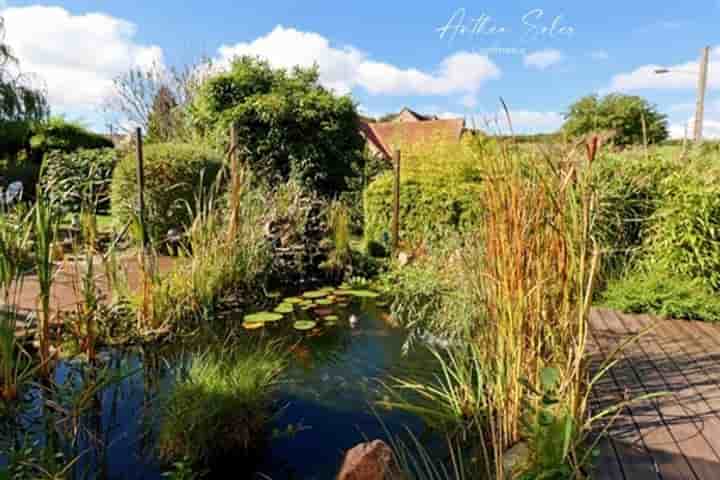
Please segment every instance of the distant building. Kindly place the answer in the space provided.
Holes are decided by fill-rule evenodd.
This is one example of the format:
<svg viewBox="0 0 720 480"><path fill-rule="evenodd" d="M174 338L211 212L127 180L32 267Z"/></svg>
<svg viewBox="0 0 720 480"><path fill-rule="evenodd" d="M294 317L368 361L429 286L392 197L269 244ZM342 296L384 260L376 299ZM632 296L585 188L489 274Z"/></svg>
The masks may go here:
<svg viewBox="0 0 720 480"><path fill-rule="evenodd" d="M367 142L367 147L372 154L391 160L395 148L413 147L424 143L441 142L459 142L465 130L465 119L439 119L435 116L422 115L408 108L404 109L388 121L380 122L361 122L361 130Z"/></svg>

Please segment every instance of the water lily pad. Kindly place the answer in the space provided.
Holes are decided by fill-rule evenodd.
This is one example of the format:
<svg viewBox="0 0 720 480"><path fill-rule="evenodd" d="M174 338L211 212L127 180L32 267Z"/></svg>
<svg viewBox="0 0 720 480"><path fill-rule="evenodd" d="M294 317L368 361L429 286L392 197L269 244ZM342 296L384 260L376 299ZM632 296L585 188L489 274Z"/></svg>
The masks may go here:
<svg viewBox="0 0 720 480"><path fill-rule="evenodd" d="M316 302L317 305L324 305L322 306L332 305L334 302L332 300L328 299L318 299Z"/></svg>
<svg viewBox="0 0 720 480"><path fill-rule="evenodd" d="M320 290L315 290L317 291L310 291L303 293L303 297L309 299L317 299L326 297L328 294L328 292Z"/></svg>
<svg viewBox="0 0 720 480"><path fill-rule="evenodd" d="M332 293L336 296L347 296L351 295L351 290L343 289L339 289L337 290L336 290Z"/></svg>
<svg viewBox="0 0 720 480"><path fill-rule="evenodd" d="M384 307L388 305L388 302L386 301L378 301L377 300L376 305L380 307Z"/></svg>
<svg viewBox="0 0 720 480"><path fill-rule="evenodd" d="M274 310L274 312L281 314L288 314L293 312L294 310L294 306L288 303L281 303L281 304L277 306Z"/></svg>
<svg viewBox="0 0 720 480"><path fill-rule="evenodd" d="M315 310L315 314L322 317L326 317L333 314L334 313L332 309L326 308L320 308Z"/></svg>
<svg viewBox="0 0 720 480"><path fill-rule="evenodd" d="M341 302L336 304L338 305L337 306L341 308L347 308L349 305L349 303L345 302Z"/></svg>
<svg viewBox="0 0 720 480"><path fill-rule="evenodd" d="M340 318L336 315L329 315L325 317L324 316L324 320L329 323L333 323L338 321L339 319Z"/></svg>
<svg viewBox="0 0 720 480"><path fill-rule="evenodd" d="M356 297L365 298L376 298L380 296L381 295L377 293L369 290L351 290L350 289L349 294Z"/></svg>
<svg viewBox="0 0 720 480"><path fill-rule="evenodd" d="M273 322L281 320L284 316L282 314L270 312L261 312L253 314L247 315L244 318L244 323L254 323Z"/></svg>
<svg viewBox="0 0 720 480"><path fill-rule="evenodd" d="M243 323L243 327L247 330L255 330L264 327L265 323L263 322L245 322Z"/></svg>
<svg viewBox="0 0 720 480"><path fill-rule="evenodd" d="M317 322L305 320L301 320L303 321L296 321L294 324L294 328L297 330L302 331L306 331L311 330L316 327L317 323Z"/></svg>
<svg viewBox="0 0 720 480"><path fill-rule="evenodd" d="M283 303L292 304L300 304L306 301L299 297L289 297L284 299Z"/></svg>

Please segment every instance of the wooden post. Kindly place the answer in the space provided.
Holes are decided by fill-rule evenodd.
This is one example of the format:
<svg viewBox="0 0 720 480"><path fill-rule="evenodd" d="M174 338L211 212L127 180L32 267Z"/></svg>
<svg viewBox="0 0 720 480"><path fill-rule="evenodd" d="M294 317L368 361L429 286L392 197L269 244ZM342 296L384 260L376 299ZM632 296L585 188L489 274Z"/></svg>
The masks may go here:
<svg viewBox="0 0 720 480"><path fill-rule="evenodd" d="M145 216L144 187L145 184L144 177L143 152L142 147L142 132L140 126L136 130L136 142L137 164L138 203L138 215L141 231L141 238L143 251L145 251L148 245L148 234L146 229Z"/></svg>
<svg viewBox="0 0 720 480"><path fill-rule="evenodd" d="M148 264L148 233L146 228L145 215L144 188L144 172L142 142L142 132L139 126L136 130L137 181L138 193L138 219L141 236L140 267L142 278L142 306L138 311L138 328L142 331L150 317L150 307L149 303L150 295L150 284L148 276L149 271Z"/></svg>
<svg viewBox="0 0 720 480"><path fill-rule="evenodd" d="M394 153L394 175L393 198L392 227L392 249L393 255L397 254L399 243L400 207L400 171L401 153L399 149L396 149Z"/></svg>
<svg viewBox="0 0 720 480"><path fill-rule="evenodd" d="M230 223L228 231L228 242L233 242L236 236L239 220L238 216L239 208L239 190L240 186L239 181L239 163L238 145L239 141L237 128L234 122L230 129L230 177L231 187L230 210Z"/></svg>
<svg viewBox="0 0 720 480"><path fill-rule="evenodd" d="M704 109L707 81L710 47L705 47L702 51L700 63L697 98L696 112L694 122L694 141L697 145L702 142L703 134Z"/></svg>

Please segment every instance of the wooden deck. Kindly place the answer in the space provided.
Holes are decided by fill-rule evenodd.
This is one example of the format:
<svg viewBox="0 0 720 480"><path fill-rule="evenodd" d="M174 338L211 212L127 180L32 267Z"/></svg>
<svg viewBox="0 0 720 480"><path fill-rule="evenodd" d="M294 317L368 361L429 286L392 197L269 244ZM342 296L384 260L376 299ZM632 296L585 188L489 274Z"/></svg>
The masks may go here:
<svg viewBox="0 0 720 480"><path fill-rule="evenodd" d="M594 369L619 343L652 325L653 329L623 351L621 360L594 389L592 409L596 412L625 398L636 398L652 392L668 392L664 397L635 403L625 409L610 429L609 439L603 441L595 475L596 479L661 480L691 479L706 480L720 479L720 327L706 323L659 319L648 315L627 315L605 309L594 309L591 313L591 365Z"/></svg>

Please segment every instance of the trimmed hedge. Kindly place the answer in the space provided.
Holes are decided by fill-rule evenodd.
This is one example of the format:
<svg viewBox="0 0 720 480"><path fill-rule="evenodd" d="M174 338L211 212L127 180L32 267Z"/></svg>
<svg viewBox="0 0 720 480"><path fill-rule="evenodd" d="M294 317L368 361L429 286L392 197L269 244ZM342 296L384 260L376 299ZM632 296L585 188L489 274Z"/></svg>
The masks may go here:
<svg viewBox="0 0 720 480"><path fill-rule="evenodd" d="M200 192L200 188L209 188L221 168L221 158L213 151L204 147L179 143L149 144L144 151L146 223L151 240L164 237L171 228L182 229L192 220L196 194ZM112 212L119 223L123 225L132 220L136 212L137 198L136 160L135 154L128 154L118 163L113 176L111 195Z"/></svg>
<svg viewBox="0 0 720 480"><path fill-rule="evenodd" d="M42 186L57 203L62 206L65 211L76 212L80 210L84 195L92 197L98 212L106 212L109 208L110 185L112 180L113 171L118 161L118 155L116 150L111 148L91 150L83 149L68 153L57 150L52 151L45 155Z"/></svg>
<svg viewBox="0 0 720 480"><path fill-rule="evenodd" d="M449 230L462 231L474 225L479 221L481 214L482 185L477 182L464 182L457 179L450 181L446 178L435 176L414 176L407 178L401 178L400 195L400 234L403 241L414 243L426 240L436 240ZM365 197L365 234L366 242L383 242L390 233L392 213L393 173L389 172L381 175L368 186Z"/></svg>
<svg viewBox="0 0 720 480"><path fill-rule="evenodd" d="M53 150L60 150L66 152L70 152L79 149L91 149L114 148L113 142L107 138L99 134L87 130L81 126L66 121L61 118L52 118L47 123L39 124L34 130L30 140L30 145L34 161L38 163L42 160L44 155Z"/></svg>

